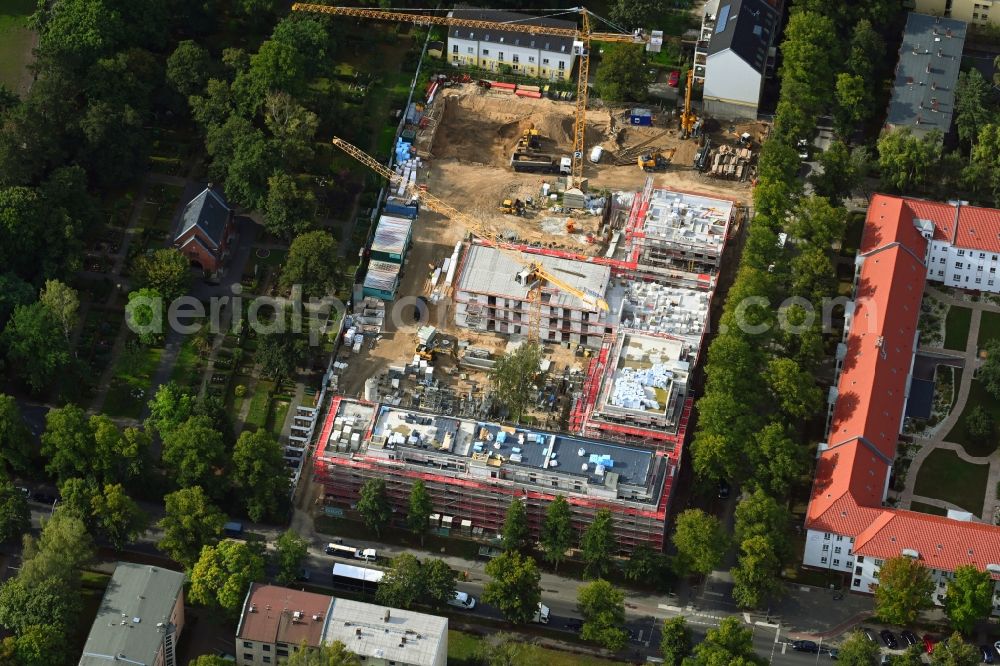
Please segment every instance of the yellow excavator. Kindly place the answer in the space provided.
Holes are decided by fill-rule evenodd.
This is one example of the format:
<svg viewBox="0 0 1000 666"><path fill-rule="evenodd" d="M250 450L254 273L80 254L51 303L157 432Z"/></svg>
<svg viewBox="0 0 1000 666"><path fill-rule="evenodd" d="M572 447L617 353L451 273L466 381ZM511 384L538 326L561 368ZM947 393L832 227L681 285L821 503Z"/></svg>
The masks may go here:
<svg viewBox="0 0 1000 666"><path fill-rule="evenodd" d="M693 70L688 70L687 77L684 108L680 116L681 139L685 139L693 137L697 118L692 108L691 102L693 82Z"/></svg>
<svg viewBox="0 0 1000 666"><path fill-rule="evenodd" d="M525 213L525 203L519 199L512 199L508 198L503 200L499 209L501 213L512 215L523 216Z"/></svg>
<svg viewBox="0 0 1000 666"><path fill-rule="evenodd" d="M658 151L641 154L638 158L638 165L644 172L651 173L658 171L665 171L669 164L669 157L663 153Z"/></svg>

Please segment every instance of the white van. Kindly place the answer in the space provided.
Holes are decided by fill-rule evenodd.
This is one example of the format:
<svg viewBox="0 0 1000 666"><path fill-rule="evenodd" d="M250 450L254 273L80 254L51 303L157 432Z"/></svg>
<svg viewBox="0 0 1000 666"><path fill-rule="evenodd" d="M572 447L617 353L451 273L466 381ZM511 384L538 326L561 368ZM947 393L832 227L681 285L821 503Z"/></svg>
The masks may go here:
<svg viewBox="0 0 1000 666"><path fill-rule="evenodd" d="M477 603L476 598L464 592L456 591L453 599L448 601L449 605L468 610L474 609Z"/></svg>
<svg viewBox="0 0 1000 666"><path fill-rule="evenodd" d="M354 557L357 559L366 561L370 562L374 562L378 560L377 551L374 549L369 548L367 549L360 549L360 548L356 550Z"/></svg>
<svg viewBox="0 0 1000 666"><path fill-rule="evenodd" d="M589 159L593 163L599 163L602 157L604 151L602 146L598 145L592 148Z"/></svg>

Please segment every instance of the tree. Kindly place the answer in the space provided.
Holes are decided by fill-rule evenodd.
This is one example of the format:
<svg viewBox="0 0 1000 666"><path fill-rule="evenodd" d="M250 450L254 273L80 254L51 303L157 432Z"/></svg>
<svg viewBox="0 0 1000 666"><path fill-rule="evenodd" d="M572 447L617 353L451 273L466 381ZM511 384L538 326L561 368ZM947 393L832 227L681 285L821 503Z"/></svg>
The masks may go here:
<svg viewBox="0 0 1000 666"><path fill-rule="evenodd" d="M476 655L480 661L488 666L532 666L544 662L537 646L531 643L527 643L521 635L509 633L494 633L485 635Z"/></svg>
<svg viewBox="0 0 1000 666"><path fill-rule="evenodd" d="M791 545L788 539L788 534L792 520L790 512L762 489L758 488L752 493L745 495L737 505L735 512L735 538L738 543L756 536L766 537L772 545L780 560L785 561L791 556Z"/></svg>
<svg viewBox="0 0 1000 666"><path fill-rule="evenodd" d="M407 515L407 523L411 531L421 536L421 544L423 544L423 538L428 528L429 522L429 518L433 510L433 504L423 481L419 479L414 482L411 490L409 500L409 509Z"/></svg>
<svg viewBox="0 0 1000 666"><path fill-rule="evenodd" d="M27 468L33 447L32 436L22 417L16 401L12 396L0 393L0 465L10 470L22 471Z"/></svg>
<svg viewBox="0 0 1000 666"><path fill-rule="evenodd" d="M717 628L708 630L704 641L695 646L692 666L746 666L762 664L766 662L756 655L753 648L751 629L744 626L742 620L734 616L729 616L722 620Z"/></svg>
<svg viewBox="0 0 1000 666"><path fill-rule="evenodd" d="M381 535L381 530L388 524L392 513L387 494L385 482L380 479L369 479L361 487L356 508L368 528L374 530L377 536Z"/></svg>
<svg viewBox="0 0 1000 666"><path fill-rule="evenodd" d="M157 547L186 568L190 568L197 560L203 546L218 543L226 517L211 503L200 486L188 487L165 496L165 517L157 524L164 534Z"/></svg>
<svg viewBox="0 0 1000 666"><path fill-rule="evenodd" d="M0 588L0 621L6 629L19 635L27 632L32 625L53 625L70 630L72 619L80 609L80 602L78 590L68 586L61 579L41 580L35 584L29 585L19 577L8 579Z"/></svg>
<svg viewBox="0 0 1000 666"><path fill-rule="evenodd" d="M863 175L859 170L859 164L854 154L842 140L833 140L825 151L821 152L816 159L821 168L810 175L810 181L813 185L817 198L828 199L831 206L839 206L843 197L848 196L860 183ZM805 197L804 201L814 197Z"/></svg>
<svg viewBox="0 0 1000 666"><path fill-rule="evenodd" d="M91 416L89 423L93 436L92 448L80 469L90 478L103 483L127 482L136 478L141 474L150 444L150 436L136 427L126 427L121 431L110 417L102 414Z"/></svg>
<svg viewBox="0 0 1000 666"><path fill-rule="evenodd" d="M780 591L781 587L779 575L781 566L781 562L770 540L762 536L754 536L743 541L740 545L740 554L737 566L730 570L734 584L732 595L737 604L744 608L758 608L768 599Z"/></svg>
<svg viewBox="0 0 1000 666"><path fill-rule="evenodd" d="M70 360L69 348L59 323L48 308L39 302L28 305L15 307L14 312L0 338L0 344L5 349L9 363L19 377L35 392L41 392L67 366Z"/></svg>
<svg viewBox="0 0 1000 666"><path fill-rule="evenodd" d="M531 557L523 556L516 551L506 551L501 555L492 559L486 564L485 571L492 579L484 586L483 601L497 607L505 619L516 624L522 624L531 620L537 611L541 598L540 575L535 562Z"/></svg>
<svg viewBox="0 0 1000 666"><path fill-rule="evenodd" d="M728 547L728 539L719 520L699 509L688 509L677 516L675 528L672 540L677 550L676 565L678 571L687 574L695 574L706 575L719 566Z"/></svg>
<svg viewBox="0 0 1000 666"><path fill-rule="evenodd" d="M44 625L36 623L25 628L16 639L16 653L18 666L49 666L56 663L65 663L70 650L62 634L63 626L50 624Z"/></svg>
<svg viewBox="0 0 1000 666"><path fill-rule="evenodd" d="M541 351L537 343L532 342L523 344L513 351L498 358L490 373L490 380L494 396L503 403L510 419L519 422L529 404L534 388L534 380L539 370Z"/></svg>
<svg viewBox="0 0 1000 666"><path fill-rule="evenodd" d="M148 287L130 291L128 295L128 303L126 307L126 322L130 329L137 334L139 341L145 346L153 346L162 342L164 335L164 313L166 305L163 296L158 290Z"/></svg>
<svg viewBox="0 0 1000 666"><path fill-rule="evenodd" d="M834 91L837 103L837 111L835 115L840 136L847 136L855 126L870 116L872 103L868 85L869 83L864 77L846 72L841 72L836 75Z"/></svg>
<svg viewBox="0 0 1000 666"><path fill-rule="evenodd" d="M232 662L220 656L212 654L203 654L194 659L189 662L188 666L231 666Z"/></svg>
<svg viewBox="0 0 1000 666"><path fill-rule="evenodd" d="M232 618L236 617L239 613L248 588L251 583L262 579L264 575L264 558L253 545L238 540L224 540L213 546L204 546L199 557L190 574L191 584L189 597L192 603L218 608Z"/></svg>
<svg viewBox="0 0 1000 666"><path fill-rule="evenodd" d="M955 122L959 137L962 141L970 145L976 142L981 128L990 123L992 115L989 110L991 93L990 86L983 77L979 70L973 67L964 72L960 72L955 92Z"/></svg>
<svg viewBox="0 0 1000 666"><path fill-rule="evenodd" d="M875 593L875 611L878 618L884 622L891 624L909 625L914 623L922 610L932 607L933 602L930 596L935 589L935 584L928 570L917 561L904 556L898 556L886 560L880 570L879 583Z"/></svg>
<svg viewBox="0 0 1000 666"><path fill-rule="evenodd" d="M906 193L926 186L932 173L942 154L942 140L941 133L935 130L930 132L921 139L911 135L909 128L905 128L883 132L878 140L877 145L879 155L878 164L882 174L883 185Z"/></svg>
<svg viewBox="0 0 1000 666"><path fill-rule="evenodd" d="M955 630L967 634L971 633L977 621L989 618L992 610L992 600L994 585L989 572L982 571L970 565L956 567L953 578L948 582L945 611L950 623Z"/></svg>
<svg viewBox="0 0 1000 666"><path fill-rule="evenodd" d="M626 579L633 582L643 582L651 588L661 588L665 581L664 576L667 570L667 558L644 543L636 546L633 550L631 555L625 564L623 573Z"/></svg>
<svg viewBox="0 0 1000 666"><path fill-rule="evenodd" d="M303 646L292 652L284 666L359 666L360 662L358 656L348 651L342 641L335 641L329 644L324 644L316 648L307 649Z"/></svg>
<svg viewBox="0 0 1000 666"><path fill-rule="evenodd" d="M848 666L873 666L878 663L880 652L878 644L867 639L860 630L855 630L840 644L837 661Z"/></svg>
<svg viewBox="0 0 1000 666"><path fill-rule="evenodd" d="M276 579L279 584L286 585L296 580L304 560L308 553L308 542L296 534L293 530L288 529L278 539L276 543L275 561L279 570Z"/></svg>
<svg viewBox="0 0 1000 666"><path fill-rule="evenodd" d="M456 590L457 572L447 565L443 560L432 559L424 562L422 576L424 591L423 595L424 603L436 609L444 607L447 603L455 598Z"/></svg>
<svg viewBox="0 0 1000 666"><path fill-rule="evenodd" d="M126 544L133 542L144 532L149 523L149 518L125 492L121 484L106 484L101 492L97 493L92 497L92 511L98 527L116 551L121 551Z"/></svg>
<svg viewBox="0 0 1000 666"><path fill-rule="evenodd" d="M995 430L995 424L992 416L985 408L980 405L976 405L965 415L965 423L967 431L972 438L981 442L991 440Z"/></svg>
<svg viewBox="0 0 1000 666"><path fill-rule="evenodd" d="M754 439L754 445L750 450L750 455L754 468L753 478L761 487L778 496L787 496L793 485L804 475L808 468L808 463L805 449L791 438L785 426L781 423L771 423L759 432Z"/></svg>
<svg viewBox="0 0 1000 666"><path fill-rule="evenodd" d="M134 273L139 286L152 288L162 295L167 302L173 301L187 293L191 280L190 264L188 258L176 248L164 248L155 251L150 255L144 255L137 259L134 268Z"/></svg>
<svg viewBox="0 0 1000 666"><path fill-rule="evenodd" d="M556 572L560 562L565 559L567 550L572 547L576 540L575 530L572 525L570 507L564 496L559 495L547 506L546 515L540 531L540 542L544 558L553 565Z"/></svg>
<svg viewBox="0 0 1000 666"><path fill-rule="evenodd" d="M33 286L12 272L0 273L0 330L4 327L17 306L23 306L32 303L36 297L36 292Z"/></svg>
<svg viewBox="0 0 1000 666"><path fill-rule="evenodd" d="M185 98L203 92L212 68L212 62L211 57L207 50L196 42L191 40L184 40L179 42L176 48L166 61L166 76L171 85Z"/></svg>
<svg viewBox="0 0 1000 666"><path fill-rule="evenodd" d="M268 179L268 190L265 214L265 228L271 233L286 240L307 232L312 228L317 211L317 201L312 191L306 188L300 188L293 177L284 173L276 173Z"/></svg>
<svg viewBox="0 0 1000 666"><path fill-rule="evenodd" d="M612 651L617 651L624 647L627 637L624 627L625 622L624 593L604 580L600 579L580 587L578 593L578 609L584 620L581 635L582 639L593 641Z"/></svg>
<svg viewBox="0 0 1000 666"><path fill-rule="evenodd" d="M23 562L18 578L30 589L46 580L54 580L71 589L77 588L79 584L80 568L92 559L94 554L92 541L85 524L71 515L63 515L57 510L48 520L43 519L41 534L37 539L27 534L23 540Z"/></svg>
<svg viewBox="0 0 1000 666"><path fill-rule="evenodd" d="M79 300L77 291L57 280L47 280L39 296L39 300L52 315L59 324L68 343L72 332L76 325L78 316Z"/></svg>
<svg viewBox="0 0 1000 666"><path fill-rule="evenodd" d="M171 471L178 485L182 488L196 486L219 488L217 483L213 483L217 470L223 466L225 457L225 447L221 433L214 429L211 420L204 416L193 416L163 436L163 461Z"/></svg>
<svg viewBox="0 0 1000 666"><path fill-rule="evenodd" d="M791 226L791 231L796 237L825 250L829 250L834 242L842 238L846 228L847 214L845 208L833 206L829 199L819 196L807 196L800 199L793 210L793 220Z"/></svg>
<svg viewBox="0 0 1000 666"><path fill-rule="evenodd" d="M594 82L595 89L605 102L614 103L629 101L641 102L648 97L648 80L646 72L644 49L640 46L631 44L612 44L605 46Z"/></svg>
<svg viewBox="0 0 1000 666"><path fill-rule="evenodd" d="M420 562L412 555L408 553L403 553L393 558L391 567L386 571L376 591L376 600L381 604L387 606L408 609L421 600L424 588Z"/></svg>
<svg viewBox="0 0 1000 666"><path fill-rule="evenodd" d="M4 476L0 478L0 542L7 542L26 533L30 527L30 514L26 498L22 492L13 485L9 479Z"/></svg>
<svg viewBox="0 0 1000 666"><path fill-rule="evenodd" d="M93 500L98 491L98 486L94 481L77 477L67 479L58 485L59 495L58 508L61 513L69 514L85 523L89 530L95 530L95 520L93 510Z"/></svg>
<svg viewBox="0 0 1000 666"><path fill-rule="evenodd" d="M987 342L985 347L986 353L986 358L980 367L977 372L977 377L987 391L995 398L1000 399L1000 341L994 340Z"/></svg>
<svg viewBox="0 0 1000 666"><path fill-rule="evenodd" d="M209 126L207 130L206 149L212 157L209 173L211 177L224 181L226 191L230 198L248 209L262 209L266 197L267 179L274 171L274 156L263 133L245 118L234 113L220 125ZM219 99L212 100L202 111L207 115L215 112L230 99L220 86L215 86ZM211 80L207 89L211 92L213 88Z"/></svg>
<svg viewBox="0 0 1000 666"><path fill-rule="evenodd" d="M822 299L834 293L836 286L836 271L828 252L819 247L810 245L802 248L800 252L794 256L790 264L792 274L791 291L793 295L801 297L815 303L821 303Z"/></svg>
<svg viewBox="0 0 1000 666"><path fill-rule="evenodd" d="M283 508L287 508L289 486L283 454L283 447L265 430L259 430L255 432L245 431L241 433L234 447L232 457L232 466L236 487L240 489L249 518L255 522L268 518L277 518Z"/></svg>
<svg viewBox="0 0 1000 666"><path fill-rule="evenodd" d="M526 554L531 550L532 542L525 505L520 499L514 498L509 505L506 514L502 532L504 550L509 551L513 550Z"/></svg>
<svg viewBox="0 0 1000 666"><path fill-rule="evenodd" d="M255 360L260 364L262 373L278 383L293 375L296 369L305 357L306 343L286 326L284 330L260 335ZM286 312L281 312L278 316L286 316Z"/></svg>
<svg viewBox="0 0 1000 666"><path fill-rule="evenodd" d="M75 476L87 476L89 472L87 463L93 447L94 437L91 422L82 408L72 404L49 410L46 414L46 428L41 437L41 453L48 460L46 471L60 481Z"/></svg>
<svg viewBox="0 0 1000 666"><path fill-rule="evenodd" d="M609 8L609 17L614 23L627 29L645 28L650 24L650 20L655 16L660 9L660 5L654 0L616 0Z"/></svg>
<svg viewBox="0 0 1000 666"><path fill-rule="evenodd" d="M181 389L175 382L168 382L161 385L153 398L148 404L150 413L145 422L146 427L155 430L162 437L175 428L186 421L191 416L195 414L195 398Z"/></svg>
<svg viewBox="0 0 1000 666"><path fill-rule="evenodd" d="M318 116L299 104L289 94L278 91L270 91L265 100L265 124L273 136L272 146L286 172L294 173L300 170L300 165L308 164L314 156L315 137L319 124ZM301 197L297 205L306 207L299 212L307 213L305 217L290 220L294 226L298 226L296 233L303 233L309 229L301 225L305 220L312 221L316 211L310 201L313 196L311 190L300 191Z"/></svg>
<svg viewBox="0 0 1000 666"><path fill-rule="evenodd" d="M680 666L683 660L691 653L692 645L692 637L684 616L679 616L665 620L662 628L660 648L662 658L667 666Z"/></svg>
<svg viewBox="0 0 1000 666"><path fill-rule="evenodd" d="M931 656L931 666L974 666L980 663L980 654L974 645L965 642L959 633L955 632L951 636L937 644Z"/></svg>
<svg viewBox="0 0 1000 666"><path fill-rule="evenodd" d="M597 512L592 523L584 530L581 540L581 554L585 564L585 576L592 578L602 578L610 571L613 561L613 556L617 548L617 541L613 531L612 513L606 508L601 508Z"/></svg>
<svg viewBox="0 0 1000 666"><path fill-rule="evenodd" d="M297 236L292 243L281 274L280 287L287 292L297 285L301 285L303 298L325 298L336 286L340 280L340 267L342 263L338 256L337 243L327 231L314 231Z"/></svg>

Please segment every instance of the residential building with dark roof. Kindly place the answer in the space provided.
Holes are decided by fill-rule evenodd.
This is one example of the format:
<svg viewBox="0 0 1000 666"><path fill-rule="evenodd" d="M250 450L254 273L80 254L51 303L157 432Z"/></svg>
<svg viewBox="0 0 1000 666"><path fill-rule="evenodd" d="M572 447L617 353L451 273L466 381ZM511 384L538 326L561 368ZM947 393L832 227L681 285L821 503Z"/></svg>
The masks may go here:
<svg viewBox="0 0 1000 666"><path fill-rule="evenodd" d="M176 646L185 624L183 586L185 574L160 567L123 562L119 562L109 582L84 647L78 666L109 666L123 664L142 664L150 666L177 666Z"/></svg>
<svg viewBox="0 0 1000 666"><path fill-rule="evenodd" d="M272 585L253 583L247 594L236 633L235 654L239 666L257 666L261 664L280 663L300 646L317 647L321 645L324 628L329 619L333 597Z"/></svg>
<svg viewBox="0 0 1000 666"><path fill-rule="evenodd" d="M223 270L225 262L230 253L232 244L236 236L236 227L233 213L223 196L209 185L186 205L181 215L177 231L173 243L196 267L200 268L207 274L216 274Z"/></svg>
<svg viewBox="0 0 1000 666"><path fill-rule="evenodd" d="M830 389L827 439L819 447L815 476L805 525L807 532L803 563L807 566L840 572L849 577L851 591L872 592L877 587L879 570L886 559L899 556L911 557L930 569L937 584L932 599L940 605L953 570L967 564L988 572L1000 583L1000 527L981 523L970 513L952 510L944 517L885 506L893 465L911 394L919 336L918 323L926 280L943 281L977 289L984 285L966 281L964 276L994 276L1000 253L1000 211L875 194L871 202L856 263L853 301L845 308L845 334L836 354L837 383ZM1000 596L994 596L994 612L1000 614ZM976 265L971 269L964 265L972 254Z"/></svg>
<svg viewBox="0 0 1000 666"><path fill-rule="evenodd" d="M719 0L706 6L700 37L696 44L693 72L695 82L703 84L703 98L704 112L710 116L727 119L757 119L765 79L773 74L777 34L780 29L783 10L783 0Z"/></svg>
<svg viewBox="0 0 1000 666"><path fill-rule="evenodd" d="M477 67L490 71L499 71L504 66L510 66L512 73L552 80L570 80L575 63L578 47L571 36L551 35L500 29L483 29L461 26L451 26L448 33L447 48L447 61L455 66ZM448 13L449 17L525 25L535 25L577 31L577 22L511 12L487 10L476 8L458 8Z"/></svg>
<svg viewBox="0 0 1000 666"><path fill-rule="evenodd" d="M908 128L913 135L921 137L933 130L939 130L943 136L950 132L955 106L955 90L957 85L967 27L966 22L910 12L908 16L899 53L892 93L887 113L886 128L892 130Z"/></svg>

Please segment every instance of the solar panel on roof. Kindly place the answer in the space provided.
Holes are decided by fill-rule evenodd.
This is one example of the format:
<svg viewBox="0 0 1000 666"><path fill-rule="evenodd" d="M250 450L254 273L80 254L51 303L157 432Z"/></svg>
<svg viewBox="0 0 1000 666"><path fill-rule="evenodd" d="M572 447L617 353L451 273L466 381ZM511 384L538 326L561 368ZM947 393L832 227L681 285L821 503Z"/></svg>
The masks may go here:
<svg viewBox="0 0 1000 666"><path fill-rule="evenodd" d="M725 31L728 22L731 6L727 4L720 10L714 34L719 34Z"/></svg>

